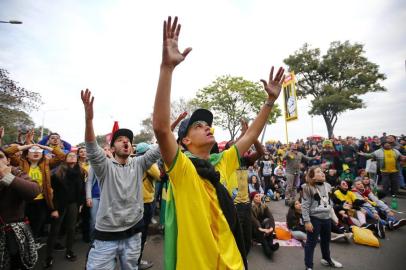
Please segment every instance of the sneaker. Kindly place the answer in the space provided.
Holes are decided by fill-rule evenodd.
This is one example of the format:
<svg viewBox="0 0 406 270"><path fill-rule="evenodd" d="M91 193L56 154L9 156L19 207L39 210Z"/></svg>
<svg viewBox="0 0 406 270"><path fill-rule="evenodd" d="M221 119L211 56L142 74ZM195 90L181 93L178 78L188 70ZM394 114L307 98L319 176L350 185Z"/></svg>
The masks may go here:
<svg viewBox="0 0 406 270"><path fill-rule="evenodd" d="M406 219L401 219L393 223L393 227L391 228L396 229L397 229L405 225L406 225Z"/></svg>
<svg viewBox="0 0 406 270"><path fill-rule="evenodd" d="M72 262L76 261L77 257L73 252L74 251L70 251L70 250L66 252L65 258L70 261Z"/></svg>
<svg viewBox="0 0 406 270"><path fill-rule="evenodd" d="M388 220L388 229L390 230L394 230L394 225L395 221L394 223L391 219L389 222Z"/></svg>
<svg viewBox="0 0 406 270"><path fill-rule="evenodd" d="M326 259L321 259L321 264L325 266L328 266L336 268L343 268L342 264L337 261L335 261L335 260L331 258L330 261L324 260Z"/></svg>
<svg viewBox="0 0 406 270"><path fill-rule="evenodd" d="M336 241L340 239L342 239L346 237L344 234L341 234L331 233L331 241Z"/></svg>
<svg viewBox="0 0 406 270"><path fill-rule="evenodd" d="M53 257L47 257L44 262L43 269L47 269L52 268L53 264Z"/></svg>
<svg viewBox="0 0 406 270"><path fill-rule="evenodd" d="M65 251L66 249L62 244L58 243L57 242L54 246L54 250L57 251Z"/></svg>
<svg viewBox="0 0 406 270"><path fill-rule="evenodd" d="M378 222L377 225L377 234L379 238L384 239L385 237L385 227L382 223Z"/></svg>
<svg viewBox="0 0 406 270"><path fill-rule="evenodd" d="M138 263L138 268L139 270L143 270L151 268L153 265L153 263L145 260L141 260L139 264Z"/></svg>
<svg viewBox="0 0 406 270"><path fill-rule="evenodd" d="M274 251L278 250L280 246L279 243L274 243L276 244L273 244L270 246L272 251Z"/></svg>

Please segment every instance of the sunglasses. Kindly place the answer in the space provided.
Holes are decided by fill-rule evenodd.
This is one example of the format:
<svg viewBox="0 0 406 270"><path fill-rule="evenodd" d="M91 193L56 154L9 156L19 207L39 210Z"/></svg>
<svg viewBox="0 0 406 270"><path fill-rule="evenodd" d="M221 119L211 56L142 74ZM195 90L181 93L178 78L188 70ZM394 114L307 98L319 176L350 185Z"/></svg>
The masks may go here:
<svg viewBox="0 0 406 270"><path fill-rule="evenodd" d="M30 148L28 151L31 153L42 153L43 151L43 149L37 148Z"/></svg>

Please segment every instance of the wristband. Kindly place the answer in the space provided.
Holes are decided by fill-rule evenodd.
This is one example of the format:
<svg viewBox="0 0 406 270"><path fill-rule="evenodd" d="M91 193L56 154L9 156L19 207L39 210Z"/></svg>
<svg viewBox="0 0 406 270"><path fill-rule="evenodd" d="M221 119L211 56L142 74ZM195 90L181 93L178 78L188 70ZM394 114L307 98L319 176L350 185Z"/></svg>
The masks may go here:
<svg viewBox="0 0 406 270"><path fill-rule="evenodd" d="M274 103L274 101L267 100L265 103L265 105L271 108L273 107Z"/></svg>
<svg viewBox="0 0 406 270"><path fill-rule="evenodd" d="M7 175L3 176L4 177L0 179L0 183L1 181L4 185L9 186L13 181L15 177L13 174L9 173Z"/></svg>

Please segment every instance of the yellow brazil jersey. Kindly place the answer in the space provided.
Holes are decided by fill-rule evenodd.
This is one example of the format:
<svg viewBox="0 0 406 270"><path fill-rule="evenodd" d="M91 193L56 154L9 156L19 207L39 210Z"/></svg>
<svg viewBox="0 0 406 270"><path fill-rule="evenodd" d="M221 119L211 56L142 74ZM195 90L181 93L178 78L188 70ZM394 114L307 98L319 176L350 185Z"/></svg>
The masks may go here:
<svg viewBox="0 0 406 270"><path fill-rule="evenodd" d="M237 181L238 185L238 192L234 200L234 203L250 203L248 191L249 190L248 185L248 170L246 169L238 169L236 172Z"/></svg>
<svg viewBox="0 0 406 270"><path fill-rule="evenodd" d="M381 170L382 172L391 173L399 171L396 168L396 161L395 150L394 152L391 148L390 150L384 150L384 169Z"/></svg>
<svg viewBox="0 0 406 270"><path fill-rule="evenodd" d="M35 166L37 167L30 167L29 174L29 175L32 180L37 182L41 188L42 190L43 182L43 177L39 166ZM44 197L43 193L41 193L33 200L37 200L44 199Z"/></svg>
<svg viewBox="0 0 406 270"><path fill-rule="evenodd" d="M209 270L216 269L228 270L235 269L243 269L244 265L235 240L224 215L220 207L215 189L209 181L204 179L199 176L192 162L185 154L178 150L176 158L168 172L169 177L176 205L177 231L177 256L176 269L180 270L201 269L205 269ZM235 146L223 152L221 159L215 166L216 170L220 172L221 178L221 182L227 184L227 180L236 171L239 166L239 157L237 148Z"/></svg>
<svg viewBox="0 0 406 270"><path fill-rule="evenodd" d="M155 163L144 173L143 178L143 197L144 203L149 203L153 202L155 193L155 188L154 181L159 180L160 180L160 172L157 164Z"/></svg>

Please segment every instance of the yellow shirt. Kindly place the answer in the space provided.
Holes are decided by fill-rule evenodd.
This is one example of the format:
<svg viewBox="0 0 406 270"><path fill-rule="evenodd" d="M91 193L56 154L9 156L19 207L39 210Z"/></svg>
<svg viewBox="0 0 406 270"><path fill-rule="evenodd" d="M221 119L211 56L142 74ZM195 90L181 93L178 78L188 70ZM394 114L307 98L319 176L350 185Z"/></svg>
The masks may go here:
<svg viewBox="0 0 406 270"><path fill-rule="evenodd" d="M143 177L143 197L144 203L149 203L153 202L155 193L155 188L154 181L159 180L160 180L160 172L157 164L153 164L144 174Z"/></svg>
<svg viewBox="0 0 406 270"><path fill-rule="evenodd" d="M234 203L248 203L250 202L249 197L248 190L248 170L244 169L238 169L236 172L237 181L238 185L238 192L234 200Z"/></svg>
<svg viewBox="0 0 406 270"><path fill-rule="evenodd" d="M29 174L29 175L32 180L37 182L41 188L42 190L43 182L43 177L39 166L34 167L36 168L30 167ZM44 197L43 193L41 193L33 200L37 200L44 199Z"/></svg>
<svg viewBox="0 0 406 270"><path fill-rule="evenodd" d="M215 189L211 183L207 180L202 179L198 174L192 162L185 154L178 150L176 158L168 172L169 177L176 205L176 213L178 230L177 239L177 260L176 269L181 270L188 270L193 269L197 270L204 269L211 270L216 269L220 270L243 269L244 265L232 232L222 211L219 204ZM236 171L239 166L239 157L237 147L233 147L223 152L222 159L215 165L216 170L220 172L222 182L227 184L230 176Z"/></svg>
<svg viewBox="0 0 406 270"><path fill-rule="evenodd" d="M385 164L384 165L384 169L382 169L382 172L391 173L399 171L396 168L396 159L395 152L392 150L385 150L384 148L384 160Z"/></svg>
<svg viewBox="0 0 406 270"><path fill-rule="evenodd" d="M90 164L87 162L80 162L80 166L88 173L89 172Z"/></svg>

